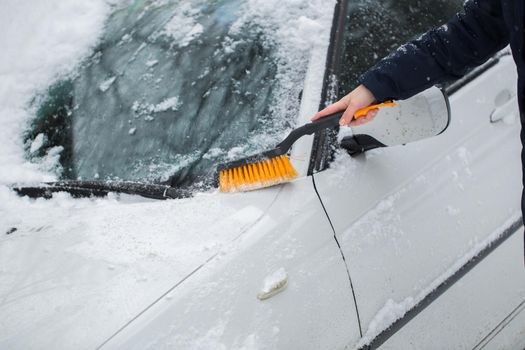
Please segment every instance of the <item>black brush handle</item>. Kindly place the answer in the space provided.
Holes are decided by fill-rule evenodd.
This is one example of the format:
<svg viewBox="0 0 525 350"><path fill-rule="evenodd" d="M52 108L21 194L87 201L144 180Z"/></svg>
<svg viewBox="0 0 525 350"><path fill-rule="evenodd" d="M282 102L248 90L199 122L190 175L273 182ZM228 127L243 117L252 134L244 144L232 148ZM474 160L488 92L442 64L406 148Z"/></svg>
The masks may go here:
<svg viewBox="0 0 525 350"><path fill-rule="evenodd" d="M304 125L291 131L289 135L279 144L274 149L268 150L262 153L254 155L241 159L223 164L218 165L217 170L220 171L231 168L243 166L247 164L259 162L260 161L266 159L285 155L297 139L305 135L310 135L318 131L328 128L332 128L339 125L339 121L343 114L343 112L339 112Z"/></svg>
<svg viewBox="0 0 525 350"><path fill-rule="evenodd" d="M339 121L343 114L343 112L339 112L319 119L313 122L304 125L293 130L281 143L277 145L276 150L278 150L279 155L285 154L297 140L301 137L305 135L310 135L318 131L323 130L327 128L331 128L335 127L339 125Z"/></svg>

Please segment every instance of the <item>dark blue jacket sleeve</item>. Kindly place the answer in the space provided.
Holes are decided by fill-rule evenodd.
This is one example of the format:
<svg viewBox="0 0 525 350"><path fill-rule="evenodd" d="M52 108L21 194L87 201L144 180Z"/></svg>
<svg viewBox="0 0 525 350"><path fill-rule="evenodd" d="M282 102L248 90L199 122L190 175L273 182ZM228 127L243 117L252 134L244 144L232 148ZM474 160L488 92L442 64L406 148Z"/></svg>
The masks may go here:
<svg viewBox="0 0 525 350"><path fill-rule="evenodd" d="M437 83L463 76L471 68L481 64L508 44L508 32L503 18L500 0L468 0L464 6L464 12L458 14L446 24L440 27L429 31L419 38L404 45L374 66L361 77L361 83L370 90L379 101L390 99L405 99Z"/></svg>

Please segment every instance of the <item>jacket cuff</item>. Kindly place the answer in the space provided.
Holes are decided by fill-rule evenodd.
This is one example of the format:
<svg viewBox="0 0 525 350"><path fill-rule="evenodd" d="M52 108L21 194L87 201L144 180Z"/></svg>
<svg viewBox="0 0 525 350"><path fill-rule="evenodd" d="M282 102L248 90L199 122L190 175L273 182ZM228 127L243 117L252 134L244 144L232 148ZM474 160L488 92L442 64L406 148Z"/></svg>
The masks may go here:
<svg viewBox="0 0 525 350"><path fill-rule="evenodd" d="M393 90L390 86L388 79L372 69L368 71L361 76L359 80L361 84L371 91L377 101L382 102L388 100L395 99L395 94Z"/></svg>

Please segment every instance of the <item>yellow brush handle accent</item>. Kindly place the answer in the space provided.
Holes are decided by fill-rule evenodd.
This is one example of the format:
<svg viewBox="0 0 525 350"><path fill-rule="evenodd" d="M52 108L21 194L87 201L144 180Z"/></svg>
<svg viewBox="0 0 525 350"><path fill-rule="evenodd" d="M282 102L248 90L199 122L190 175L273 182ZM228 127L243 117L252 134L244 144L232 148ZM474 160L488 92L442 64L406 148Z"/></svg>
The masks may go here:
<svg viewBox="0 0 525 350"><path fill-rule="evenodd" d="M382 107L388 107L397 106L396 102L390 101L386 101L386 102L378 104L371 105L367 107L360 109L354 114L354 118L357 119L366 115L369 111L374 109L378 109Z"/></svg>

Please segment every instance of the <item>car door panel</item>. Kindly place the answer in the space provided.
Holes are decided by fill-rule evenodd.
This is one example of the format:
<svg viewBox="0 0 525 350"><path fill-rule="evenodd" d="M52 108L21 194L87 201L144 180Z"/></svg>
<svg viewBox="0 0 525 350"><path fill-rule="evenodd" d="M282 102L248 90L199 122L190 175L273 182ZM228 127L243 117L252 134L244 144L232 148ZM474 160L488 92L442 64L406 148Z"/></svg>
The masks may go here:
<svg viewBox="0 0 525 350"><path fill-rule="evenodd" d="M495 107L495 98L500 91L513 89L517 80L512 59L506 55L492 68L451 96L452 120L447 132L436 137L404 146L372 151L353 159L341 154L329 169L314 175L316 186L341 242L354 283L358 306L364 331L369 330L371 336L381 331L376 329L378 313L393 320L402 316L403 311L413 306L435 287L436 282L455 269L465 256L472 252L477 243L498 232L504 223L519 216L521 184L519 122L490 123L490 113ZM479 330L480 334L491 329L487 323ZM437 323L433 328L440 329Z"/></svg>
<svg viewBox="0 0 525 350"><path fill-rule="evenodd" d="M522 240L522 226L499 247L490 254L466 275L432 303L378 348L383 349L425 349L429 350L454 349L523 349L517 346L525 333L524 313L516 314L517 318L508 321L504 328L495 327L515 310L525 299L525 277L522 264L518 263L523 259ZM487 329L492 330L496 330L487 338ZM509 293L504 291L514 291Z"/></svg>

